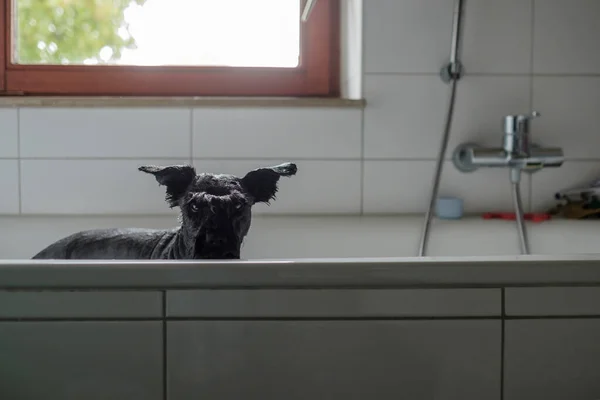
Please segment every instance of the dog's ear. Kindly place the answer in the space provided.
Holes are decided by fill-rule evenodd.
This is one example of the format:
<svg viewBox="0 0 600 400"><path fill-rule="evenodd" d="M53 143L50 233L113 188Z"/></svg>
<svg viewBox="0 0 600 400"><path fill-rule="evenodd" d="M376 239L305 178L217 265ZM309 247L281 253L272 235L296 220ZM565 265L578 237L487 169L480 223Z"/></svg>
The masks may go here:
<svg viewBox="0 0 600 400"><path fill-rule="evenodd" d="M278 189L277 184L280 177L285 176L287 177L295 175L297 171L297 166L292 163L285 163L276 166L256 169L247 173L244 178L241 179L241 182L247 192L254 198L254 202L263 202L268 204L270 200L275 199L275 196Z"/></svg>
<svg viewBox="0 0 600 400"><path fill-rule="evenodd" d="M184 194L196 176L196 172L193 166L187 165L158 166L150 165L140 166L137 170L154 175L160 186L161 185L166 186L166 200L171 208L178 206L178 201Z"/></svg>

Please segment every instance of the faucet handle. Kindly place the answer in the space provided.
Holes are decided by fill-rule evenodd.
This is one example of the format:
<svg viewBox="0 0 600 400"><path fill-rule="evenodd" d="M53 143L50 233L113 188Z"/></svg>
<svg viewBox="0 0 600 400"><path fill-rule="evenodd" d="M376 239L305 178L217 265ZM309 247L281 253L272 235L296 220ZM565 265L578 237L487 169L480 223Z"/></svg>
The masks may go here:
<svg viewBox="0 0 600 400"><path fill-rule="evenodd" d="M537 111L533 111L529 114L521 114L511 115L505 116L504 121L504 130L505 134L529 134L529 121L542 115Z"/></svg>
<svg viewBox="0 0 600 400"><path fill-rule="evenodd" d="M528 127L530 121L535 118L539 117L542 115L537 111L532 111L530 114L526 115L521 115L517 116L518 121L523 124L526 124L526 127Z"/></svg>

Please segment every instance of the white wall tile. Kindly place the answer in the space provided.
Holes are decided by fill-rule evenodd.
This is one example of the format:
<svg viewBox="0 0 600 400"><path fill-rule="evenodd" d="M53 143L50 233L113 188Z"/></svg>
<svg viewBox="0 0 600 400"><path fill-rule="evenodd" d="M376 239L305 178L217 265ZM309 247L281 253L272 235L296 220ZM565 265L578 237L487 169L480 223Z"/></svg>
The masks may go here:
<svg viewBox="0 0 600 400"><path fill-rule="evenodd" d="M282 177L279 182L279 189L276 200L272 201L270 206L263 204L254 205L253 214L309 214L314 213L341 214L360 213L360 188L361 165L360 161L295 161L298 168L297 175L290 177ZM230 174L242 177L248 172L257 168L272 166L293 160L283 159L279 160L254 160L250 161L228 160L195 160L194 164L199 172L206 172Z"/></svg>
<svg viewBox="0 0 600 400"><path fill-rule="evenodd" d="M252 229L245 242L242 252L242 257L252 259L311 258L370 257L413 257L417 255L423 222L422 215L393 217L387 216L339 217L266 217L254 219ZM486 221L474 218L466 218L460 221L452 221L432 220L427 256L509 255L518 253L518 240L514 223L510 221Z"/></svg>
<svg viewBox="0 0 600 400"><path fill-rule="evenodd" d="M413 158L436 157L442 132L449 93L448 86L435 76L377 76L367 75L365 79L365 89L367 104L365 111L364 136L364 154L366 158Z"/></svg>
<svg viewBox="0 0 600 400"><path fill-rule="evenodd" d="M423 215L393 217L387 216L317 216L313 217L265 216L254 216L249 234L242 249L242 258L251 260L262 259L366 257L415 257L417 253L423 221ZM176 220L171 217L123 216L119 217L55 216L29 217L5 216L0 218L0 255L2 259L27 259L52 242L77 231L98 228L124 227L169 228L175 226ZM466 218L459 221L433 220L427 256L468 256L514 255L519 253L518 238L514 221L491 221L478 218ZM600 234L600 225L595 221L555 220L548 222L527 224L532 254L598 254L598 238ZM565 241L565 232L570 237Z"/></svg>
<svg viewBox="0 0 600 400"><path fill-rule="evenodd" d="M436 158L438 152L444 127L450 93L448 85L444 84L437 76L368 76L366 80L367 106L365 113L365 158ZM502 142L502 119L504 115L529 112L530 96L530 79L526 77L496 77L466 76L458 83L455 110L447 156L450 157L455 146L466 141L475 141L482 145L500 146Z"/></svg>
<svg viewBox="0 0 600 400"><path fill-rule="evenodd" d="M458 84L452 128L448 149L447 157L450 157L456 146L465 142L474 142L482 146L501 147L503 138L503 117L512 114L526 114L530 112L531 82L530 77L504 76L465 76ZM441 136L441 128L437 140L438 144L435 148L436 153L430 153L436 156Z"/></svg>
<svg viewBox="0 0 600 400"><path fill-rule="evenodd" d="M18 164L18 160L0 160L0 187L2 187L2 191L0 193L0 214L19 214L19 187Z"/></svg>
<svg viewBox="0 0 600 400"><path fill-rule="evenodd" d="M534 109L541 113L541 117L536 119L532 123L532 141L540 143L545 146L562 147L566 158L570 159L587 158L600 158L600 78L596 77L534 77L533 99Z"/></svg>
<svg viewBox="0 0 600 400"><path fill-rule="evenodd" d="M431 184L435 165L433 161L365 161L364 168L363 201L363 209L365 213L424 213L427 207L427 191Z"/></svg>
<svg viewBox="0 0 600 400"><path fill-rule="evenodd" d="M427 210L435 165L435 161L365 161L364 192L364 212L369 213L423 213ZM463 199L465 213L478 213L490 211L506 211L513 212L512 195L508 172L506 169L484 169L467 174L459 172L451 162L445 162L440 184L439 196L455 196ZM526 175L521 183L523 204L528 204L529 180Z"/></svg>
<svg viewBox="0 0 600 400"><path fill-rule="evenodd" d="M108 228L131 228L166 229L175 227L179 225L177 219L170 215L156 216L105 216L83 216L53 215L51 216L37 216L33 217L27 216L0 217L0 238L0 259L29 259L50 244L74 233L85 230Z"/></svg>
<svg viewBox="0 0 600 400"><path fill-rule="evenodd" d="M452 16L454 0L366 0L364 4L365 14L365 69L367 73L438 73L443 64L447 62L451 42Z"/></svg>
<svg viewBox="0 0 600 400"><path fill-rule="evenodd" d="M582 254L586 255L599 253L598 246L598 241L600 224L596 221L561 219L556 218L549 222L538 224L531 224L528 233L533 254L554 254L563 256L566 254Z"/></svg>
<svg viewBox="0 0 600 400"><path fill-rule="evenodd" d="M362 114L360 109L302 108L289 108L283 107L270 109L260 108L234 108L203 108L194 110L193 144L194 158L273 158L282 157L295 158L359 158L361 151L361 122Z"/></svg>
<svg viewBox="0 0 600 400"><path fill-rule="evenodd" d="M451 196L463 198L465 213L482 213L492 211L514 212L514 207L512 195L512 185L510 181L510 174L507 168L484 168L471 173L463 173L457 170L451 162L445 162L440 185L439 196ZM529 211L531 180L529 174L523 174L520 186L523 206L526 212ZM426 194L428 199L430 187L428 187Z"/></svg>
<svg viewBox="0 0 600 400"><path fill-rule="evenodd" d="M560 168L550 168L539 171L532 175L532 210L539 212L544 212L557 204L554 195L557 192L569 188L587 185L594 180L600 179L600 160L596 161L571 161L567 160Z"/></svg>
<svg viewBox="0 0 600 400"><path fill-rule="evenodd" d="M113 109L23 108L20 113L21 155L27 157L135 157L143 158L158 157L190 157L191 114L189 109Z"/></svg>
<svg viewBox="0 0 600 400"><path fill-rule="evenodd" d="M414 255L418 247L418 233L421 224L403 219L385 217L307 216L299 218L295 217L254 217L251 230L245 241L242 251L242 257L252 259L303 258L324 257L328 258L349 257L393 257Z"/></svg>
<svg viewBox="0 0 600 400"><path fill-rule="evenodd" d="M242 248L242 258L252 260L261 259L367 257L416 257L423 223L423 215L393 217L387 216L254 216L252 226ZM0 217L0 254L3 259L27 259L52 242L77 231L89 229L119 227L168 228L175 226L176 221L173 217L123 216L118 217L58 216L23 217L13 216ZM433 220L427 256L469 256L514 255L519 253L517 230L514 221L491 221L478 218L466 218L459 221ZM533 254L584 254L597 253L600 225L595 221L554 220L549 222L527 224ZM565 232L569 232L569 240L564 240Z"/></svg>
<svg viewBox="0 0 600 400"><path fill-rule="evenodd" d="M17 109L5 108L7 109L0 109L0 157L13 158L18 157L18 126Z"/></svg>
<svg viewBox="0 0 600 400"><path fill-rule="evenodd" d="M165 200L165 187L159 186L153 175L138 171L138 167L145 164L166 165L188 163L186 159L160 160L143 160L21 160L22 194L22 212L36 214L175 214L178 210L170 210Z"/></svg>
<svg viewBox="0 0 600 400"><path fill-rule="evenodd" d="M600 53L598 49L600 38L600 1L596 0L535 0L534 42L534 73L554 73L583 74L600 73Z"/></svg>
<svg viewBox="0 0 600 400"><path fill-rule="evenodd" d="M363 195L365 213L423 213L426 207L449 100L449 86L441 81L437 72L449 58L454 0L349 0L344 5L344 61L344 91L359 96L363 78L367 102L363 133L362 109L309 108L87 109L25 108L20 110L23 208L24 213L123 214L175 214L164 201L164 189L150 176L136 170L139 165L148 162L156 164L185 163L192 154L199 170L242 175L252 169L288 161L298 163L298 176L281 179L279 196L270 206L256 205L255 214L359 213ZM600 0L475 0L466 2L462 52L466 75L460 80L447 158L458 144L469 141L488 146L500 146L502 139L502 119L505 115L531 112L530 105L543 115L532 123L532 141L544 146L562 146L568 161L561 168L544 170L532 176L533 206L540 208L553 203L552 193L579 180L586 182L600 172L598 150L600 146L600 77L530 77L528 73L600 74L600 55L598 51ZM464 197L466 212L512 209L511 190L506 169L484 170L464 175L446 161L439 194ZM0 108L0 158L18 157L17 110ZM0 202L0 211L19 212L17 161L8 160L0 179L13 187ZM524 203L529 204L530 182L528 175L523 180ZM64 158L140 158L135 160L60 160ZM364 166L364 191L361 195L361 155L366 158ZM360 51L364 33L364 78ZM31 160L27 158L53 158L57 160ZM497 74L520 74L528 76L501 76ZM362 6L365 15L356 15Z"/></svg>
<svg viewBox="0 0 600 400"><path fill-rule="evenodd" d="M531 69L532 36L531 32L532 0L478 0L465 2L464 19L464 31L461 44L462 54L462 60L466 73L529 73Z"/></svg>

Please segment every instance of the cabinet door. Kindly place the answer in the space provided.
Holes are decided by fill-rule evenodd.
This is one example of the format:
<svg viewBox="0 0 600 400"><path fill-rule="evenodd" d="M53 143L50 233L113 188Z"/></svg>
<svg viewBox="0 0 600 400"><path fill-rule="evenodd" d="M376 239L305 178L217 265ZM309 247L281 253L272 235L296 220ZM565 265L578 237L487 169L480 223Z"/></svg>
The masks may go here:
<svg viewBox="0 0 600 400"><path fill-rule="evenodd" d="M385 399L438 400L463 400L500 399L500 374L501 326L497 320L395 321L358 320L354 321L174 321L167 324L167 376L169 400L195 400L202 398L225 400L312 399L345 400Z"/></svg>
<svg viewBox="0 0 600 400"><path fill-rule="evenodd" d="M0 322L0 400L123 400L142 399L147 400L162 399L162 324L158 322Z"/></svg>
<svg viewBox="0 0 600 400"><path fill-rule="evenodd" d="M528 400L535 399L554 400L577 399L600 399L600 319L554 319L550 320L512 320L506 322L505 354L505 400Z"/></svg>

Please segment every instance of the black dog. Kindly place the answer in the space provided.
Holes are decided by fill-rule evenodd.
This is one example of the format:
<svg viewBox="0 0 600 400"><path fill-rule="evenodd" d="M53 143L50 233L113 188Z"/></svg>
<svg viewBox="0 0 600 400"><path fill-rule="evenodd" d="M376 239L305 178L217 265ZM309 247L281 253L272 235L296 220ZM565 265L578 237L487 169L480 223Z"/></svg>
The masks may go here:
<svg viewBox="0 0 600 400"><path fill-rule="evenodd" d="M242 242L249 230L251 223L251 208L255 203L262 202L267 203L275 197L280 176L291 176L297 174L296 164L286 163L277 166L253 170L241 178L232 175L196 174L194 167L187 165L161 166L141 166L139 170L154 175L159 184L166 186L166 200L172 208L178 206L181 211L181 226L171 230L129 229L101 229L78 232L52 244L33 257L35 259L239 259Z"/></svg>

